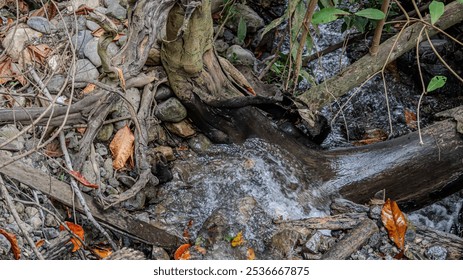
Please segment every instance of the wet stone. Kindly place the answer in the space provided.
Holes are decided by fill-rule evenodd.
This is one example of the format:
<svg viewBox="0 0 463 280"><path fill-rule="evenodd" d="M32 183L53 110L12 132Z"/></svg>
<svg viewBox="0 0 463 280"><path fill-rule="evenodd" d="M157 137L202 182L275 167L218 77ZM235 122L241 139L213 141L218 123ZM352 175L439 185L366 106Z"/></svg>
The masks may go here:
<svg viewBox="0 0 463 280"><path fill-rule="evenodd" d="M229 28L235 31L237 30L240 19L241 18L246 22L247 32L254 33L265 25L264 21L253 9L248 6L244 4L235 4L234 6L236 10L236 14L239 15L232 18L232 20L227 22L226 25Z"/></svg>
<svg viewBox="0 0 463 280"><path fill-rule="evenodd" d="M179 122L185 118L186 118L187 114L186 108L185 108L177 98L170 98L165 101L159 104L156 108L155 114L161 121L168 122Z"/></svg>
<svg viewBox="0 0 463 280"><path fill-rule="evenodd" d="M205 135L201 134L197 134L197 135L189 139L188 142L189 147L195 152L198 153L204 153L211 147L212 143Z"/></svg>
<svg viewBox="0 0 463 280"><path fill-rule="evenodd" d="M135 210L139 210L143 209L146 201L146 195L142 191L130 199L123 202L122 204L127 210L131 211Z"/></svg>
<svg viewBox="0 0 463 280"><path fill-rule="evenodd" d="M381 219L382 205L373 205L370 207L369 216L370 218L374 220L379 220Z"/></svg>
<svg viewBox="0 0 463 280"><path fill-rule="evenodd" d="M39 32L46 34L51 34L57 30L56 26L55 26L47 19L43 17L35 16L31 16L27 21L27 25L31 28Z"/></svg>
<svg viewBox="0 0 463 280"><path fill-rule="evenodd" d="M103 125L97 135L97 140L103 142L105 142L111 139L111 137L114 131L114 127L113 124L105 124L107 125ZM101 154L102 156L107 154L107 149L105 154Z"/></svg>
<svg viewBox="0 0 463 280"><path fill-rule="evenodd" d="M441 246L432 246L427 250L425 254L429 259L434 260L445 260L447 256L447 249Z"/></svg>
<svg viewBox="0 0 463 280"><path fill-rule="evenodd" d="M195 134L195 131L191 125L187 121L183 120L183 121L176 123L166 123L166 127L169 131L178 136L185 138L187 138Z"/></svg>
<svg viewBox="0 0 463 280"><path fill-rule="evenodd" d="M155 98L157 101L161 101L165 100L174 96L172 89L169 87L164 85L160 85L157 90L155 94Z"/></svg>

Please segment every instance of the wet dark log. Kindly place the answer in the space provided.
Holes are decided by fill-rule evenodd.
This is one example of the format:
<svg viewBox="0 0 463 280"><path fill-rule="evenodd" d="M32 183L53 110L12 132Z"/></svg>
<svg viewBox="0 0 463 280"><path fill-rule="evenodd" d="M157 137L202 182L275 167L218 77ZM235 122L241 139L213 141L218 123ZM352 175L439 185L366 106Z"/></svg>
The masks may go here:
<svg viewBox="0 0 463 280"><path fill-rule="evenodd" d="M388 141L357 148L343 149L325 153L331 160L333 172L337 175L324 183L327 188L331 187L339 190L340 194L347 199L360 203L365 203L377 192L384 189L387 197L395 200L410 208L409 209L432 202L459 189L463 173L463 166L461 160L463 156L463 139L456 129L456 123L451 120L445 120L434 124L423 131L423 144L420 144L418 133L416 132Z"/></svg>

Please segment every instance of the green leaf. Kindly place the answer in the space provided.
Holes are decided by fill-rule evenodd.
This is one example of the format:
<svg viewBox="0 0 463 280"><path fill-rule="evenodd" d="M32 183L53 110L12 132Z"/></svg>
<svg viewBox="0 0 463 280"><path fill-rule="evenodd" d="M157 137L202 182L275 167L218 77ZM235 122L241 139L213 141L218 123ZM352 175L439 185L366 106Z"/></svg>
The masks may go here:
<svg viewBox="0 0 463 280"><path fill-rule="evenodd" d="M337 19L339 16L343 15L347 15L351 14L347 12L342 10L330 7L326 8L324 8L314 13L312 20L312 24L316 24L314 25L331 22Z"/></svg>
<svg viewBox="0 0 463 280"><path fill-rule="evenodd" d="M239 42L243 43L246 36L247 28L245 20L244 21L243 17L240 17L240 19L238 25L237 33L237 37L239 41Z"/></svg>
<svg viewBox="0 0 463 280"><path fill-rule="evenodd" d="M463 0L457 0L457 2L463 4Z"/></svg>
<svg viewBox="0 0 463 280"><path fill-rule="evenodd" d="M432 1L429 6L429 8L431 19L431 23L434 24L438 21L439 18L443 15L444 11L444 3L436 1Z"/></svg>
<svg viewBox="0 0 463 280"><path fill-rule="evenodd" d="M434 76L430 81L427 87L427 92L431 92L437 89L442 88L445 84L447 80L447 77L443 76Z"/></svg>
<svg viewBox="0 0 463 280"><path fill-rule="evenodd" d="M385 18L385 14L380 10L372 8L368 8L359 11L355 13L355 15L366 18L376 20L381 20Z"/></svg>
<svg viewBox="0 0 463 280"><path fill-rule="evenodd" d="M274 28L280 25L287 19L287 15L285 13L283 16L274 20L267 25L264 29L262 33L261 37L262 39L264 35Z"/></svg>

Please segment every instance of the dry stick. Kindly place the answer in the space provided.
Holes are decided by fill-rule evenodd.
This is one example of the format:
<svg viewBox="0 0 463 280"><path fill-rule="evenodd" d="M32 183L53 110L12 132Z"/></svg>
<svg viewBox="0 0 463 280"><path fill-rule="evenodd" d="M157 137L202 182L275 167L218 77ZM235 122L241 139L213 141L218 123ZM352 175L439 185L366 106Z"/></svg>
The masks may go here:
<svg viewBox="0 0 463 280"><path fill-rule="evenodd" d="M293 77L294 81L294 85L293 90L295 90L297 86L297 82L302 62L302 55L304 48L306 40L310 30L310 26L312 19L314 13L317 6L318 0L310 0L306 13L304 17L304 20L302 24L304 26L296 56L295 67L294 75Z"/></svg>
<svg viewBox="0 0 463 280"><path fill-rule="evenodd" d="M75 179L71 177L71 186L81 205L84 210L87 217L91 222L107 239L111 246L115 251L119 249L115 242L111 238L105 229L96 221L91 212L85 200L80 191ZM64 155L65 161L66 166L68 170L73 170L71 160L66 146L64 134L61 130L59 136L61 148Z"/></svg>
<svg viewBox="0 0 463 280"><path fill-rule="evenodd" d="M5 199L7 205L10 211L13 216L15 221L23 234L32 250L36 255L38 259L43 260L44 260L44 258L40 252L38 250L34 242L29 235L27 231L22 224L22 222L17 212L13 202L4 183L2 176L0 176L0 190L4 199Z"/></svg>
<svg viewBox="0 0 463 280"><path fill-rule="evenodd" d="M427 26L423 26L419 34L418 39L416 45L416 53L417 65L420 79L422 87L422 93L418 101L417 112L417 126L419 138L419 142L422 146L424 143L422 139L421 129L420 122L420 107L422 99L426 93L426 88L423 77L420 64L419 51L419 44L421 40L422 34L426 27Z"/></svg>
<svg viewBox="0 0 463 280"><path fill-rule="evenodd" d="M386 20L389 8L390 2L390 0L383 0L381 8L381 10L385 15L385 16L382 20L378 21L374 34L372 41L372 45L369 51L370 51L370 55L375 56L377 55L381 38L382 34L382 31Z"/></svg>

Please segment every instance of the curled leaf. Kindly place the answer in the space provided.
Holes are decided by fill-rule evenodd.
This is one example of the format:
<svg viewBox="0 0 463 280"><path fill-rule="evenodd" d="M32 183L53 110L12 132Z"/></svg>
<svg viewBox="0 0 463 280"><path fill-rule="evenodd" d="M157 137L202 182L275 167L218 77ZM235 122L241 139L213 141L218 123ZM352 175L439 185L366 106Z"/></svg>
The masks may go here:
<svg viewBox="0 0 463 280"><path fill-rule="evenodd" d="M128 159L133 157L134 147L134 142L135 138L132 132L128 126L125 126L119 130L116 134L111 142L109 147L113 157L113 169L118 170L124 167Z"/></svg>
<svg viewBox="0 0 463 280"><path fill-rule="evenodd" d="M78 181L83 185L90 188L98 189L99 187L98 185L90 183L80 172L71 170L70 169L69 173L72 177Z"/></svg>
<svg viewBox="0 0 463 280"><path fill-rule="evenodd" d="M111 248L109 247L96 246L96 247L90 249L92 253L98 257L100 259L104 259L111 255L113 252Z"/></svg>
<svg viewBox="0 0 463 280"><path fill-rule="evenodd" d="M180 246L179 247L175 252L174 255L174 259L177 260L187 259L189 258L190 254L188 249L192 246L189 244L184 244ZM186 258L187 256L188 258Z"/></svg>
<svg viewBox="0 0 463 280"><path fill-rule="evenodd" d="M388 232L389 237L395 244L399 249L403 250L405 241L405 235L407 228L407 223L404 215L399 208L396 202L392 200L387 199L382 209L381 215L381 219L384 225Z"/></svg>
<svg viewBox="0 0 463 280"><path fill-rule="evenodd" d="M21 252L18 244L17 239L15 235L4 230L0 228L0 234L1 234L9 241L11 245L11 249L16 260L20 259L21 255Z"/></svg>

